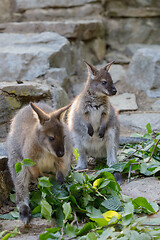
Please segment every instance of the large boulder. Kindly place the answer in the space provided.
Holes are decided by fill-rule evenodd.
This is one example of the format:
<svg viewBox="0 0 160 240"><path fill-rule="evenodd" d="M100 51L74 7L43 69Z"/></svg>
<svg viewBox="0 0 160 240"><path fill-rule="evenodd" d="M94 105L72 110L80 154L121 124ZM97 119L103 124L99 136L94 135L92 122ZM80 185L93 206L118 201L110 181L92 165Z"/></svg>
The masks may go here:
<svg viewBox="0 0 160 240"><path fill-rule="evenodd" d="M10 83L1 83L0 88L0 103L1 101L0 108L0 140L5 138L9 129L10 122L11 118L12 118L17 110L21 108L24 104L28 104L31 101L36 101L45 100L49 99L52 100L52 92L49 86L42 84L38 84L35 82L29 82L22 84L18 84L14 82Z"/></svg>
<svg viewBox="0 0 160 240"><path fill-rule="evenodd" d="M0 140L6 139L5 138L9 129L10 121L16 112L18 110L22 107L27 104L31 101L35 102L44 101L46 102L55 108L58 108L68 104L69 103L69 99L67 94L64 89L60 86L58 80L49 78L46 81L47 84L43 83L31 82L25 82L22 84L17 84L16 82L8 83L1 83L0 90L0 103L1 101L0 108Z"/></svg>
<svg viewBox="0 0 160 240"><path fill-rule="evenodd" d="M136 87L138 90L142 90L147 91L147 90L156 89L160 88L160 82L159 78L160 74L160 46L156 46L158 47L154 49L150 48L145 48L137 50L134 55L131 61L129 66L128 75L126 78L126 82L131 85Z"/></svg>
<svg viewBox="0 0 160 240"><path fill-rule="evenodd" d="M51 67L66 67L66 70L70 72L71 64L70 44L67 39L63 37L56 33L48 32L44 32L39 34L12 34L6 33L0 34L0 64L1 68L0 73L0 81L20 81L26 80L30 81L39 76L45 75L46 71Z"/></svg>

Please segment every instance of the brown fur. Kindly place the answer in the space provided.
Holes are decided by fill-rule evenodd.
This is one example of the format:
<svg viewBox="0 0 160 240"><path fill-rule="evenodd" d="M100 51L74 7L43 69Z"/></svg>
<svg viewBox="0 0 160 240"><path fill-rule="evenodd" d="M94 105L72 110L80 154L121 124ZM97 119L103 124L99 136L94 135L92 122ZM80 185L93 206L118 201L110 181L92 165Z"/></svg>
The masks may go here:
<svg viewBox="0 0 160 240"><path fill-rule="evenodd" d="M30 210L28 201L29 197L28 191L28 187L31 177L35 179L40 176L43 176L51 172L55 175L58 182L62 183L69 170L72 151L72 146L68 131L66 124L61 121L60 117L63 112L70 107L70 105L55 111L54 112L52 108L45 104L32 104L21 109L16 115L13 119L8 136L7 141L8 153L9 159L8 163L14 184L16 192L16 198L17 206L19 210L20 214L20 218L26 223L30 220ZM31 159L37 164L28 168L22 165L22 169L18 175L16 174L14 165L24 159Z"/></svg>

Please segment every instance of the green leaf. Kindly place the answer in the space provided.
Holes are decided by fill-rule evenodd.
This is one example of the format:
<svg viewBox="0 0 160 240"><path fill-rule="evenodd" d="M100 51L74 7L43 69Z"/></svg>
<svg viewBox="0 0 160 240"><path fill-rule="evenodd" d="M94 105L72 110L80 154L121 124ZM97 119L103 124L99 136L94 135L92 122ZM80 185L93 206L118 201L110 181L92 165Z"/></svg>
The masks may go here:
<svg viewBox="0 0 160 240"><path fill-rule="evenodd" d="M50 204L45 200L43 199L41 202L41 215L46 218L46 219L50 221L51 220L52 212L52 208Z"/></svg>
<svg viewBox="0 0 160 240"><path fill-rule="evenodd" d="M99 227L103 227L108 225L108 221L106 220L102 217L100 218L101 217L97 218L98 217L94 218L90 218L91 220L97 223Z"/></svg>
<svg viewBox="0 0 160 240"><path fill-rule="evenodd" d="M65 220L68 220L71 216L72 209L71 208L70 202L66 203L64 203L63 206L63 211L65 218Z"/></svg>
<svg viewBox="0 0 160 240"><path fill-rule="evenodd" d="M104 178L100 178L96 179L93 183L93 188L98 188L102 182L103 182Z"/></svg>
<svg viewBox="0 0 160 240"><path fill-rule="evenodd" d="M123 214L122 215L122 224L123 226L127 226L132 223L134 219L133 214L134 213L125 213Z"/></svg>
<svg viewBox="0 0 160 240"><path fill-rule="evenodd" d="M38 184L43 187L51 187L52 185L50 182L49 178L44 176L44 177L39 178L38 180Z"/></svg>
<svg viewBox="0 0 160 240"><path fill-rule="evenodd" d="M72 175L74 180L74 181L79 182L77 183L83 184L85 180L85 179L82 173L75 172L74 171Z"/></svg>
<svg viewBox="0 0 160 240"><path fill-rule="evenodd" d="M134 206L131 201L127 203L126 202L124 209L124 213L129 214L131 213L132 215L134 212Z"/></svg>
<svg viewBox="0 0 160 240"><path fill-rule="evenodd" d="M15 193L11 194L10 192L10 200L14 203L16 203L16 194Z"/></svg>
<svg viewBox="0 0 160 240"><path fill-rule="evenodd" d="M14 218L10 213L8 214L4 214L0 215L0 219L9 220L14 220Z"/></svg>
<svg viewBox="0 0 160 240"><path fill-rule="evenodd" d="M67 234L70 238L75 236L76 236L76 235L78 231L77 227L75 225L71 225L68 223L67 222L66 229Z"/></svg>
<svg viewBox="0 0 160 240"><path fill-rule="evenodd" d="M7 230L3 230L5 231L0 232L0 237L2 237L6 232L7 234Z"/></svg>
<svg viewBox="0 0 160 240"><path fill-rule="evenodd" d="M122 213L122 225L126 226L132 223L133 220L134 206L131 201L127 203L126 202L124 209L124 213Z"/></svg>
<svg viewBox="0 0 160 240"><path fill-rule="evenodd" d="M62 226L64 218L64 216L63 212L62 207L58 207L57 209L56 207L56 219L58 226Z"/></svg>
<svg viewBox="0 0 160 240"><path fill-rule="evenodd" d="M13 211L11 212L10 212L12 217L15 219L19 219L19 212Z"/></svg>
<svg viewBox="0 0 160 240"><path fill-rule="evenodd" d="M156 213L157 212L159 211L159 205L155 202L150 202L150 204Z"/></svg>
<svg viewBox="0 0 160 240"><path fill-rule="evenodd" d="M33 216L34 214L41 213L41 205L36 206L32 211Z"/></svg>
<svg viewBox="0 0 160 240"><path fill-rule="evenodd" d="M11 237L11 233L7 233L1 240L7 240Z"/></svg>
<svg viewBox="0 0 160 240"><path fill-rule="evenodd" d="M77 162L78 162L79 154L77 150L77 148L73 148L73 153L75 157Z"/></svg>
<svg viewBox="0 0 160 240"><path fill-rule="evenodd" d="M95 175L94 179L96 180L98 178L105 178L107 180L115 180L114 175L113 177L113 173L112 175L109 171L108 173L105 169L101 169L103 170L98 171Z"/></svg>
<svg viewBox="0 0 160 240"><path fill-rule="evenodd" d="M120 199L119 200L118 196L112 196L106 200L103 201L101 205L103 206L108 210L112 210L117 211L121 209L122 205Z"/></svg>
<svg viewBox="0 0 160 240"><path fill-rule="evenodd" d="M160 171L160 167L158 165L156 169L156 166L151 163L144 163L146 162L142 163L140 169L140 173L141 173L147 176L150 176L159 171Z"/></svg>
<svg viewBox="0 0 160 240"><path fill-rule="evenodd" d="M132 202L134 206L134 207L138 209L140 207L142 207L144 212L151 214L152 213L156 213L156 212L151 205L147 200L147 199L142 197L138 197L136 198L135 198Z"/></svg>
<svg viewBox="0 0 160 240"><path fill-rule="evenodd" d="M151 134L152 133L151 124L149 122L146 126L146 127L148 134Z"/></svg>
<svg viewBox="0 0 160 240"><path fill-rule="evenodd" d="M24 166L29 167L34 165L37 164L30 159L23 159L22 163L23 163Z"/></svg>
<svg viewBox="0 0 160 240"><path fill-rule="evenodd" d="M94 232L91 232L87 234L86 239L87 240L97 240L97 238Z"/></svg>
<svg viewBox="0 0 160 240"><path fill-rule="evenodd" d="M115 234L114 235L115 229L112 227L111 227L106 230L104 230L100 236L101 237L97 239L99 240L104 240L109 239L113 239L113 238Z"/></svg>
<svg viewBox="0 0 160 240"><path fill-rule="evenodd" d="M11 237L15 237L19 232L18 231L17 225L12 232L8 233L2 238L0 239L3 240L7 240ZM5 231L2 232L5 233Z"/></svg>
<svg viewBox="0 0 160 240"><path fill-rule="evenodd" d="M22 166L21 162L17 162L15 165L15 170L17 174L21 171L22 167Z"/></svg>
<svg viewBox="0 0 160 240"><path fill-rule="evenodd" d="M119 163L112 165L112 167L115 171L122 172L124 169L127 163L125 162L119 162Z"/></svg>
<svg viewBox="0 0 160 240"><path fill-rule="evenodd" d="M77 232L76 236L81 236L85 235L90 231L96 227L94 223L93 222L89 222L87 223Z"/></svg>
<svg viewBox="0 0 160 240"><path fill-rule="evenodd" d="M58 228L50 228L45 230L48 232L39 235L39 240L47 240L56 239L60 239L60 231L59 233L60 229Z"/></svg>

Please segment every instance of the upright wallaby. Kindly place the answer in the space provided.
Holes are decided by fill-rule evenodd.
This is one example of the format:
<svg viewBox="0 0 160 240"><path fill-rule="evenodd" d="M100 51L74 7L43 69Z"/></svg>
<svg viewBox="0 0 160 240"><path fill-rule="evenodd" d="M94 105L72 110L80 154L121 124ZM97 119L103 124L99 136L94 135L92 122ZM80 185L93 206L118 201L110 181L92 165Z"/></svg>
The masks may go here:
<svg viewBox="0 0 160 240"><path fill-rule="evenodd" d="M95 157L107 157L107 163L109 167L116 163L117 163L117 152L119 144L119 122L116 114L114 109L109 100L109 96L115 95L117 91L113 83L110 73L108 72L113 62L109 63L103 67L99 69L99 70L90 64L85 62L88 67L89 73L87 81L83 90L74 100L69 110L68 119L68 124L70 132L72 133L73 141L79 153L79 158L76 169L85 169L87 165L86 157L87 155Z"/></svg>
<svg viewBox="0 0 160 240"><path fill-rule="evenodd" d="M31 104L21 109L16 115L13 119L7 141L8 156L9 158L8 163L11 174L15 188L16 194L16 198L17 206L19 210L19 214L21 219L25 224L29 222L30 218L29 195L29 184L31 177L37 178L37 177L45 175L45 173L51 172L55 174L56 179L59 183L63 183L64 177L69 171L72 152L72 145L67 125L60 120L61 114L70 107L70 105L66 106L55 111L50 107L46 104L40 103L36 105L32 103ZM32 159L36 164L29 168L22 165L22 169L18 175L15 170L15 164L22 161L24 159Z"/></svg>

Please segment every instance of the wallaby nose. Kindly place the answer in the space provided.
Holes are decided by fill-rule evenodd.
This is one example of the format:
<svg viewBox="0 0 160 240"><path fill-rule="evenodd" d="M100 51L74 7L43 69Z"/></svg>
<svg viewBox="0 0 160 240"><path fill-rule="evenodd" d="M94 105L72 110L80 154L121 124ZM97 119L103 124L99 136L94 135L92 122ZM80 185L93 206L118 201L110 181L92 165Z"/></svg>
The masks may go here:
<svg viewBox="0 0 160 240"><path fill-rule="evenodd" d="M63 157L64 153L64 151L58 151L57 154L58 157Z"/></svg>
<svg viewBox="0 0 160 240"><path fill-rule="evenodd" d="M115 95L117 92L116 88L113 88L112 91L112 95Z"/></svg>

